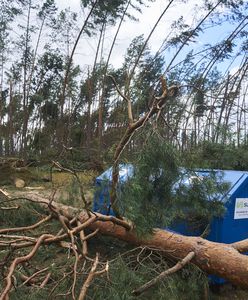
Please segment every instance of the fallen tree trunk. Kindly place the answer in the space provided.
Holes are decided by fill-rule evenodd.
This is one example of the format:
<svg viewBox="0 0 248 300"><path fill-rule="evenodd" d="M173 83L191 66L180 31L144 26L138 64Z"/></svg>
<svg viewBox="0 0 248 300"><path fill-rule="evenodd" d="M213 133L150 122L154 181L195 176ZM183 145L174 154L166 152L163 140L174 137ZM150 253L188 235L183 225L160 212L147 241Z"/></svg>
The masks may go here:
<svg viewBox="0 0 248 300"><path fill-rule="evenodd" d="M248 251L248 239L241 242L231 244L227 244L212 242L199 237L188 237L165 230L155 229L153 235L146 239L139 239L135 233L135 230L128 230L122 226L114 222L115 217L112 221L104 221L104 215L89 213L84 210L80 211L72 207L53 202L53 204L60 212L62 214L68 218L74 218L76 214L79 220L82 224L91 217L96 217L96 221L90 224L87 228L94 230L99 230L99 233L111 236L130 243L159 249L164 251L165 255L177 259L182 259L187 256L190 252L194 252L195 254L192 262L204 271L210 274L216 275L225 279L238 286L248 289L248 256L240 253ZM36 194L32 193L33 194L26 193L25 197L34 201L43 202L43 204L47 203L50 201ZM98 221L98 217L103 220Z"/></svg>
<svg viewBox="0 0 248 300"><path fill-rule="evenodd" d="M141 245L156 248L162 250L164 250L166 255L178 259L182 259L187 256L189 252L194 252L195 256L192 260L192 262L206 272L223 278L238 286L248 289L248 256L241 254L231 245L212 242L199 237L189 237L170 232L165 230L157 229L154 230L154 234L149 238L145 240L138 239L134 231L128 231L122 227L108 222L98 221L90 225L91 230L98 228L100 233L110 235L117 238L137 245ZM248 241L246 241L246 251L248 247Z"/></svg>

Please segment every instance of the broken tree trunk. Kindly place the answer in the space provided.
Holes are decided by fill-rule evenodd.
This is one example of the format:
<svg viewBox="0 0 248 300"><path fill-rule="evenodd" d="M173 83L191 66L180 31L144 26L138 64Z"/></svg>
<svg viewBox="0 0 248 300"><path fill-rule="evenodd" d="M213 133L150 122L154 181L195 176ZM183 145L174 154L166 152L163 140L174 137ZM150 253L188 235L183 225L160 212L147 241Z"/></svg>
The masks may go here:
<svg viewBox="0 0 248 300"><path fill-rule="evenodd" d="M95 216L96 220L87 227L93 230L99 230L99 233L111 236L130 243L159 249L164 251L165 255L177 259L182 259L187 256L190 252L194 252L195 254L192 262L204 271L210 274L216 275L225 279L238 286L248 289L248 256L240 253L248 251L248 239L241 242L231 244L227 244L212 242L199 237L190 237L177 234L169 231L158 229L154 229L154 233L146 239L139 239L135 233L134 229L128 230L122 226L117 224L123 222L113 217L113 221L99 221L97 217L104 220L104 215L90 213L91 218ZM75 217L76 214L79 221L82 223L89 219L89 214L84 210L79 211L79 210L72 207L63 205L53 202L53 205L65 216L70 219ZM26 193L25 197L34 201L40 201L44 204L50 201L38 195L33 193Z"/></svg>

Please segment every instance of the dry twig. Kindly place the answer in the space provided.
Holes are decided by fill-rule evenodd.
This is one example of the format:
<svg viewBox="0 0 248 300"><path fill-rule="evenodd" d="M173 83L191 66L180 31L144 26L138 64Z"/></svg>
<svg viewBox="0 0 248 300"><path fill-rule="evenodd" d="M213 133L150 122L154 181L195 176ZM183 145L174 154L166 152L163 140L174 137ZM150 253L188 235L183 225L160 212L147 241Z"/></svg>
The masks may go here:
<svg viewBox="0 0 248 300"><path fill-rule="evenodd" d="M48 270L48 267L45 268L36 272L30 276L28 277L25 276L26 278L24 282L23 282L21 286L22 286L30 282L32 282L35 277L44 272Z"/></svg>
<svg viewBox="0 0 248 300"><path fill-rule="evenodd" d="M192 260L195 255L195 252L189 252L187 256L180 261L174 266L171 268L166 270L145 284L140 287L136 289L132 292L133 295L138 296L147 290L155 285L160 281L169 275L170 275L176 272L181 269L188 263Z"/></svg>
<svg viewBox="0 0 248 300"><path fill-rule="evenodd" d="M10 267L7 275L5 281L6 279L6 285L3 291L0 296L0 300L4 300L8 299L8 295L12 286L12 277L16 267L19 264L27 261L31 259L35 254L44 240L51 236L52 235L46 234L44 234L40 236L35 245L33 249L26 255L21 257L15 258Z"/></svg>
<svg viewBox="0 0 248 300"><path fill-rule="evenodd" d="M49 280L51 276L51 272L49 272L44 279L40 286L40 288L44 288L44 287L47 283Z"/></svg>
<svg viewBox="0 0 248 300"><path fill-rule="evenodd" d="M34 229L38 227L42 224L50 220L53 217L50 215L46 217L36 223L32 225L23 227L9 228L0 229L0 234L4 233L15 232L26 231Z"/></svg>
<svg viewBox="0 0 248 300"><path fill-rule="evenodd" d="M93 264L89 274L88 275L88 276L82 287L78 300L84 300L86 296L87 291L91 283L95 276L99 276L108 271L109 266L108 265L108 261L104 269L100 271L96 271L99 261L99 254L97 253Z"/></svg>
<svg viewBox="0 0 248 300"><path fill-rule="evenodd" d="M0 207L0 210L15 210L20 208L20 206L14 206L10 207Z"/></svg>

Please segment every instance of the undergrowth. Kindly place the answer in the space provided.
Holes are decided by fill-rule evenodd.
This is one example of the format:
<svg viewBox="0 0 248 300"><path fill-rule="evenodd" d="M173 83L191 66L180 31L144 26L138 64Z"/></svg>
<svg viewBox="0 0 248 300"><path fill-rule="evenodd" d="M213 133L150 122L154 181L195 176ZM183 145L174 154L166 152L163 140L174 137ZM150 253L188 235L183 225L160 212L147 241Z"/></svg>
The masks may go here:
<svg viewBox="0 0 248 300"><path fill-rule="evenodd" d="M190 264L178 272L166 278L137 299L131 292L176 263L166 259L163 252L141 247L133 249L130 245L112 238L98 235L88 241L89 257L94 259L97 252L100 253L99 270L109 260L109 272L94 279L87 292L87 299L104 300L118 300L151 299L156 300L167 299L174 300L179 299L186 300L190 299L201 300L208 285L208 280L205 274L198 268ZM13 279L14 287L10 294L10 300L14 300L67 299L72 299L70 292L73 281L72 273L75 260L72 250L63 248L58 244L43 245L29 262L19 265L16 269ZM19 209L8 211L0 210L0 228L8 228L32 225L46 216L49 212L38 204L23 199L8 203L13 206L20 205ZM54 173L54 186L63 187L69 196L61 201L72 206L82 207L80 200L78 184L72 176L66 173ZM14 258L27 254L31 248L20 249L12 251L11 247L0 247L0 256L1 271L0 276L0 289L2 290L5 284L4 279ZM22 275L30 276L37 271L48 267L43 276L50 272L51 276L46 285L41 289L40 285L41 281L33 285L23 285ZM57 234L61 228L61 224L55 219L53 219L34 230L21 233L37 237L44 233ZM93 261L83 260L78 263L77 282L75 288L76 295L79 295L80 290L87 277ZM81 179L91 188L92 182L92 174Z"/></svg>
<svg viewBox="0 0 248 300"><path fill-rule="evenodd" d="M128 244L109 237L104 237L100 235L88 241L89 251L89 255L93 260L98 251L100 254L100 259L99 270L109 260L109 270L108 274L95 278L87 292L87 299L102 299L127 300L136 299L131 295L132 290L138 287L154 277L172 265L173 263L165 259L162 252L158 252L151 249L136 248L134 249ZM13 277L14 287L10 294L10 299L14 300L25 299L23 300L58 299L72 299L70 293L73 280L72 274L75 258L71 249L66 249L55 244L41 246L32 259L26 263L21 264L17 267ZM187 266L184 270L169 277L138 299L201 299L199 296L207 280L204 274L198 269L192 266ZM1 228L32 225L46 215L46 210L35 203L31 203L24 200L19 202L20 209L12 211L0 211ZM13 251L9 248L0 248L0 261L2 271L0 275L0 289L2 290L5 283L4 278L8 271L10 265L14 258L25 255L30 252L31 248L18 249ZM23 285L22 275L30 276L37 271L48 267L43 277L49 272L51 272L51 277L47 284L42 288L40 286L40 280L37 284L29 285ZM78 271L75 291L77 296L82 286L86 279L91 268L92 262L87 260L81 260L77 269ZM56 235L61 227L60 223L55 219L52 220L31 232L23 232L23 235L39 236L43 233L51 233ZM14 205L18 204L18 201L11 204Z"/></svg>

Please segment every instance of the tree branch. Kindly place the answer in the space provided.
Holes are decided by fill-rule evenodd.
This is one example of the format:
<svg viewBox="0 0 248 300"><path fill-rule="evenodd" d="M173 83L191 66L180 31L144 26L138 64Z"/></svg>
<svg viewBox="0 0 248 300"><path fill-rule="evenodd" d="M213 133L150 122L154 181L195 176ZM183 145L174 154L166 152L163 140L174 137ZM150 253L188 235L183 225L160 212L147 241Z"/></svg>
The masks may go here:
<svg viewBox="0 0 248 300"><path fill-rule="evenodd" d="M116 148L114 155L114 159L112 171L112 184L110 194L110 204L117 218L121 219L122 218L116 203L117 199L117 188L119 177L119 160L122 153L130 141L135 132L144 126L150 118L159 112L163 108L166 103L166 98L176 96L179 88L174 85L168 88L167 87L166 81L161 75L161 80L163 92L161 96L158 97L154 97L152 106L149 110L145 115L141 117L135 122L130 122L130 115L129 118L129 125ZM123 95L124 99L128 101L128 105L132 105L131 104L130 100Z"/></svg>
<svg viewBox="0 0 248 300"><path fill-rule="evenodd" d="M231 244L232 247L241 253L247 252L248 250L248 239L244 239L244 240L236 242Z"/></svg>
<svg viewBox="0 0 248 300"><path fill-rule="evenodd" d="M82 287L78 300L84 300L86 296L87 291L91 283L95 276L99 276L105 273L106 272L108 272L108 267L109 269L108 261L106 264L105 268L99 271L96 271L99 261L99 255L97 252L96 257L92 266L90 273L89 273L87 278Z"/></svg>
<svg viewBox="0 0 248 300"><path fill-rule="evenodd" d="M0 234L12 232L15 232L26 231L34 229L38 227L42 224L48 221L52 218L52 215L48 215L48 216L44 218L36 223L32 225L23 227L9 228L0 229Z"/></svg>
<svg viewBox="0 0 248 300"><path fill-rule="evenodd" d="M126 96L126 95L122 93L115 79L112 75L108 74L107 76L111 79L114 84L115 87L118 93L127 103L128 113L129 125L133 124L133 119L132 108L131 99Z"/></svg>
<svg viewBox="0 0 248 300"><path fill-rule="evenodd" d="M78 300L84 300L86 296L86 293L89 287L91 282L93 279L95 275L95 272L97 268L99 260L99 255L97 252L95 260L93 264L90 272L86 280L83 285L81 290L80 293Z"/></svg>
<svg viewBox="0 0 248 300"><path fill-rule="evenodd" d="M42 234L38 239L34 247L31 251L31 252L26 255L21 257L15 258L11 265L9 269L8 274L5 280L6 280L6 285L3 291L0 296L0 300L4 300L8 299L8 295L10 290L12 286L12 276L17 265L21 263L25 262L31 259L35 254L39 248L43 241L51 236L50 234Z"/></svg>
<svg viewBox="0 0 248 300"><path fill-rule="evenodd" d="M195 252L192 251L187 254L187 256L180 261L174 266L173 267L166 270L145 284L138 288L132 291L132 294L136 296L138 296L144 292L148 289L152 287L169 275L173 274L174 273L183 268L186 264L190 262L195 255Z"/></svg>

